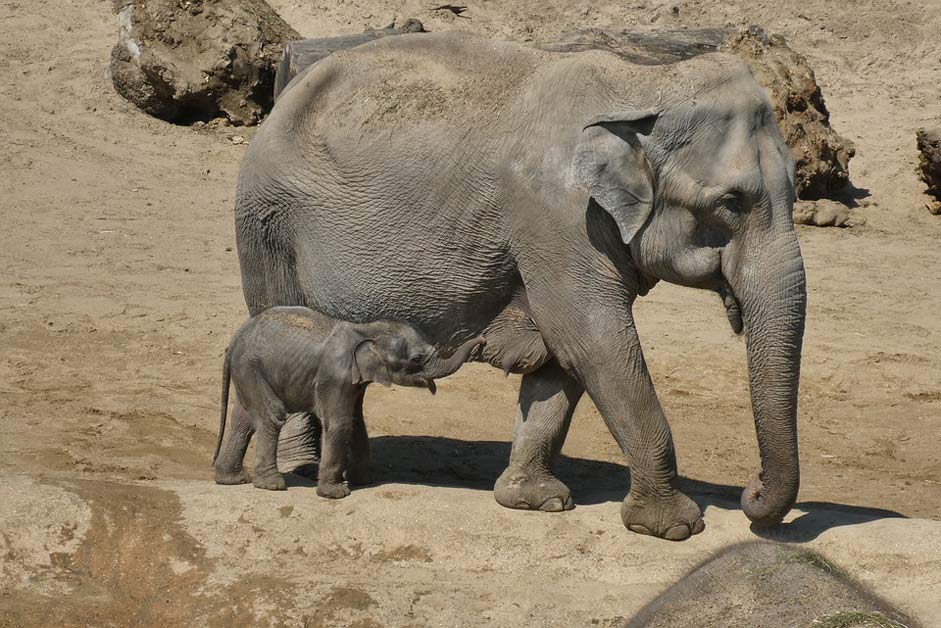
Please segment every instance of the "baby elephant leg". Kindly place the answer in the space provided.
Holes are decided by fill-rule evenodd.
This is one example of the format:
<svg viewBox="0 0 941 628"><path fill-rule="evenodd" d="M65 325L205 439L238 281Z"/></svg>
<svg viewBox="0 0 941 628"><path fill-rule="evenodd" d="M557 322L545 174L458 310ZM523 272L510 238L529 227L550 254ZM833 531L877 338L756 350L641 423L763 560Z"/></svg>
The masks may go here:
<svg viewBox="0 0 941 628"><path fill-rule="evenodd" d="M351 492L344 482L344 475L347 470L352 438L354 417L331 418L321 417L323 424L322 449L318 480L317 494L325 498L338 499L348 496Z"/></svg>
<svg viewBox="0 0 941 628"><path fill-rule="evenodd" d="M238 399L236 399L231 417L229 421L229 428L219 454L214 464L215 474L215 483L223 485L233 485L251 482L251 478L248 472L243 467L244 457L251 438L254 433L254 423L251 416Z"/></svg>
<svg viewBox="0 0 941 628"><path fill-rule="evenodd" d="M283 476L277 469L277 450L279 433L285 422L286 413L283 405L266 383L261 382L258 407L255 411L256 422L255 427L256 451L253 483L255 487L270 490L286 490L286 484Z"/></svg>

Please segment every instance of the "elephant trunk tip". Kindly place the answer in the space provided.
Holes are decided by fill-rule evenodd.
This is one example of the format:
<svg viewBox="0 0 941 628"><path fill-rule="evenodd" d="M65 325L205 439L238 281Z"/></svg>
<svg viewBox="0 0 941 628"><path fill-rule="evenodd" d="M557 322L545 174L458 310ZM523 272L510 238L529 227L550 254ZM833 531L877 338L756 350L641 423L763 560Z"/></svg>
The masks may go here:
<svg viewBox="0 0 941 628"><path fill-rule="evenodd" d="M757 527L768 528L779 525L795 504L797 495L797 481L792 488L781 491L766 488L760 474L750 480L743 491L741 498L741 505L745 514Z"/></svg>

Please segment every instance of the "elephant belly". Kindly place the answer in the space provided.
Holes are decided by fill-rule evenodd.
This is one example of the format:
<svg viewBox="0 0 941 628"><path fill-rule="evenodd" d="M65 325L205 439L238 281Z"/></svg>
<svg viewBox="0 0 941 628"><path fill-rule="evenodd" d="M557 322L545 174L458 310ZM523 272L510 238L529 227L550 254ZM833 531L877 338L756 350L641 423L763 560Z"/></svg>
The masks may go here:
<svg viewBox="0 0 941 628"><path fill-rule="evenodd" d="M420 246L397 244L407 235L399 234L382 239L368 233L351 233L348 238L315 237L296 243L297 280L307 305L338 319L359 322L384 319L406 322L416 327L431 341L440 344L460 343L484 329L504 308L521 281L511 261L494 251L468 251L452 243L436 242L432 232L417 240Z"/></svg>

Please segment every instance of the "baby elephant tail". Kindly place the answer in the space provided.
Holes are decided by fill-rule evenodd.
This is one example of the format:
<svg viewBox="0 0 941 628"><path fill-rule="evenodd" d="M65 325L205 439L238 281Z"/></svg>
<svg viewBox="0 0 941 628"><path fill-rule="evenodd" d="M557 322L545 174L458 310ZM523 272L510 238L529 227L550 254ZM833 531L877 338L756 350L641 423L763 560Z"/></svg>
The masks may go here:
<svg viewBox="0 0 941 628"><path fill-rule="evenodd" d="M219 430L215 451L213 457L213 464L215 463L221 449L227 417L228 402L230 381L231 351L227 348L224 359L221 384L222 388L221 397L221 412Z"/></svg>

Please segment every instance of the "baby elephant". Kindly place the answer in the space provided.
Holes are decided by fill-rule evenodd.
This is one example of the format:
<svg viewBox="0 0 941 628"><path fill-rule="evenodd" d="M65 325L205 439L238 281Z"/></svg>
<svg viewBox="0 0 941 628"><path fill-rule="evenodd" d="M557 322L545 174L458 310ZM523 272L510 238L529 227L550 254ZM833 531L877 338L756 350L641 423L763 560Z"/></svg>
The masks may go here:
<svg viewBox="0 0 941 628"><path fill-rule="evenodd" d="M235 335L228 348L223 366L220 430L214 457L215 479L218 484L242 484L251 479L243 468L244 453L253 434L257 435L253 485L270 490L285 490L285 480L276 467L278 435L288 413L311 412L322 422L322 448L317 494L329 498L341 498L350 494L344 479L353 484L368 484L369 446L362 412L365 389L372 382L429 388L435 394L434 380L454 373L469 357L474 348L486 342L480 336L467 342L448 358L444 358L411 327L401 323L383 321L361 324L338 321L305 307L273 307L245 322ZM229 436L220 457L226 421L230 377L237 392Z"/></svg>

